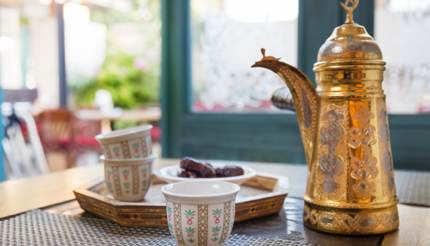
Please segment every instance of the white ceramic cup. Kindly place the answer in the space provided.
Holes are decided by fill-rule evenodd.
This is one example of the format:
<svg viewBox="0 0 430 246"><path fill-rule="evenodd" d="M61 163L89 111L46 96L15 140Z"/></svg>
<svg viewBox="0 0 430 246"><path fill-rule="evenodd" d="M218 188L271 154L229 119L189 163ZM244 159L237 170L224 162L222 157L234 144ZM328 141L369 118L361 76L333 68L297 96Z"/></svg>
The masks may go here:
<svg viewBox="0 0 430 246"><path fill-rule="evenodd" d="M148 157L152 154L152 146L151 133L152 125L142 125L142 126L118 130L103 134L97 135L96 138L100 143L102 148L102 152L106 159L140 159Z"/></svg>
<svg viewBox="0 0 430 246"><path fill-rule="evenodd" d="M143 159L130 160L124 159L110 160L103 157L101 158L104 162L105 178L106 186L114 198L119 201L132 202L143 200L151 184L152 166L155 158L153 156Z"/></svg>
<svg viewBox="0 0 430 246"><path fill-rule="evenodd" d="M235 215L235 198L240 189L239 185L231 183L219 181L197 181L188 181L170 184L163 186L161 190L166 200L166 208L169 231L174 237L178 245L183 246L201 245L216 246L223 245L230 235L233 226Z"/></svg>

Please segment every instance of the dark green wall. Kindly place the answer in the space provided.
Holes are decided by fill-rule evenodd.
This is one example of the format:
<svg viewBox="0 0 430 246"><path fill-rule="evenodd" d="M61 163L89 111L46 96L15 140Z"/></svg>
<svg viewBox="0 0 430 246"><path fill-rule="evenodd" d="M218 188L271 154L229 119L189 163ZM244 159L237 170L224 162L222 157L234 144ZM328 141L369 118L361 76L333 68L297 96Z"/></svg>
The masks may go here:
<svg viewBox="0 0 430 246"><path fill-rule="evenodd" d="M395 167L401 169L424 170L430 171L430 115L390 115L389 119L390 123L391 137L393 155Z"/></svg>

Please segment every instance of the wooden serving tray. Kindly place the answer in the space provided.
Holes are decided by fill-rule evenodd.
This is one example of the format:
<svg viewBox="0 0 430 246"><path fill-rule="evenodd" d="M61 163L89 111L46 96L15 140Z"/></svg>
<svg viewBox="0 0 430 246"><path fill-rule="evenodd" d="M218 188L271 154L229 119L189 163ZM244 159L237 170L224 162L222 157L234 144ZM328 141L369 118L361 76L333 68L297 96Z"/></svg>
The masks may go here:
<svg viewBox="0 0 430 246"><path fill-rule="evenodd" d="M96 215L115 222L123 226L136 227L162 227L167 228L167 220L164 199L160 190L166 183L153 175L152 178L152 184L146 196L144 201L136 203L122 202L113 199L106 188L105 183L102 179L97 180L81 188L74 190L74 194L82 209ZM287 195L287 178L264 175L258 175L243 184L237 198L236 205L235 222L243 221L278 213L283 207L284 201Z"/></svg>

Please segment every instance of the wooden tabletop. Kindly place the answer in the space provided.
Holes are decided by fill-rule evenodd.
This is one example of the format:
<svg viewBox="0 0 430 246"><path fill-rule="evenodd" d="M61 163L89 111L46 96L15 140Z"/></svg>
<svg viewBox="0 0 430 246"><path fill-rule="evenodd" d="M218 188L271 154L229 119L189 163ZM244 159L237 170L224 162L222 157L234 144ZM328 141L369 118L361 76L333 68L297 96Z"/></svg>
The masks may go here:
<svg viewBox="0 0 430 246"><path fill-rule="evenodd" d="M320 245L408 245L430 245L430 208L405 205L399 205L400 221L400 228L398 232L377 236L356 237L339 236L316 232L303 227L302 218L303 199L300 195L305 184L301 183L306 175L306 167L302 165L289 165L262 163L246 163L258 171L262 172L288 176L290 185L290 195L286 201L284 211L277 215L255 220L235 224L234 233L265 236L285 236L290 233L301 233L309 243ZM0 183L0 219L16 215L35 208L43 208L50 212L79 216L83 213L74 199L72 191L76 188L103 176L103 169L101 165L76 168L43 176ZM158 160L154 166L159 167L177 163L177 160Z"/></svg>

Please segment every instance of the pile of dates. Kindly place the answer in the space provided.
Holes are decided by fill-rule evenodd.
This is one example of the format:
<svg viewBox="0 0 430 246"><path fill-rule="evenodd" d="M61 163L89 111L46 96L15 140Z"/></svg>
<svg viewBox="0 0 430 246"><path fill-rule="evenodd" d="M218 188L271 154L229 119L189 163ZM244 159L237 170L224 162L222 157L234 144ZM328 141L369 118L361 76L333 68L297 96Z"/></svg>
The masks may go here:
<svg viewBox="0 0 430 246"><path fill-rule="evenodd" d="M178 174L179 177L194 178L209 178L224 177L228 177L239 176L244 174L243 168L239 166L229 165L225 166L221 168L221 167L214 168L211 164L207 162L203 162L190 158L185 158L181 160L180 165L181 170Z"/></svg>

